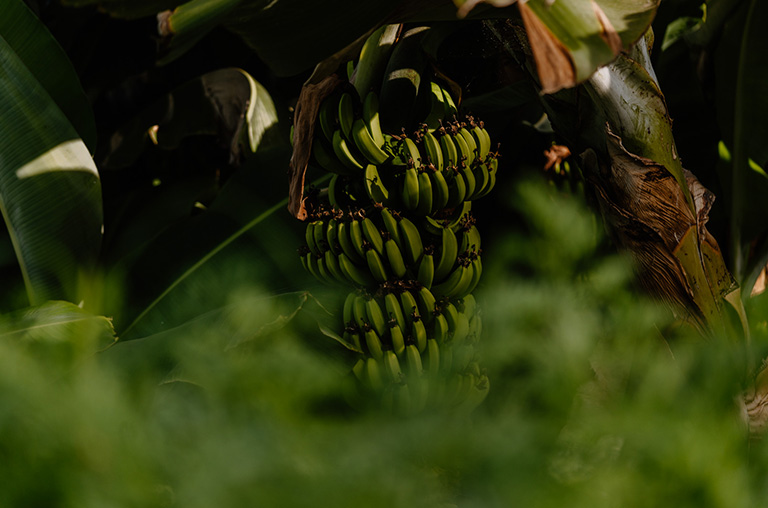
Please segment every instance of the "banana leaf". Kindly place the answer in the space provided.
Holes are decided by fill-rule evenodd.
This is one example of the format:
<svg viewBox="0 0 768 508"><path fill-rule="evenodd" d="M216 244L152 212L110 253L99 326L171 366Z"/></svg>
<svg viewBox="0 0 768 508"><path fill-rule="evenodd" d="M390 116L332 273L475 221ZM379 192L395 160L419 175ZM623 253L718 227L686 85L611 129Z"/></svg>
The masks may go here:
<svg viewBox="0 0 768 508"><path fill-rule="evenodd" d="M44 86L30 69L36 66L26 63L28 59L34 60L34 52L19 53L4 37L0 36L0 152L0 208L13 244L31 304L36 305L51 299L78 301L82 298L81 285L95 265L102 237L102 208L99 175L88 149L75 128ZM51 65L53 69L65 68L65 64Z"/></svg>
<svg viewBox="0 0 768 508"><path fill-rule="evenodd" d="M18 57L41 85L64 114L93 154L95 149L96 139L96 130L94 117L88 100L81 86L74 68L61 47L48 30L44 24L40 22L22 0L4 0L0 22L0 35L15 52Z"/></svg>

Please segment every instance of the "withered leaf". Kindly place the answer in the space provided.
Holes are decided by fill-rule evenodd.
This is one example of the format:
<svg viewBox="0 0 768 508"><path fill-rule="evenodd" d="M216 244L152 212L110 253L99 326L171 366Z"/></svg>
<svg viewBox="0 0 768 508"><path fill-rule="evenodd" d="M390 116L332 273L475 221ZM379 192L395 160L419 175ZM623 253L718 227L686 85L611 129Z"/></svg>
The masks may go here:
<svg viewBox="0 0 768 508"><path fill-rule="evenodd" d="M293 152L289 166L289 199L288 210L292 215L301 220L305 220L307 215L303 193L305 185L305 176L311 153L312 143L317 116L322 101L334 91L343 81L334 73L314 83L308 83L303 86L294 113L294 129Z"/></svg>
<svg viewBox="0 0 768 508"><path fill-rule="evenodd" d="M518 2L519 10L524 23L533 55L543 93L552 93L563 88L574 86L576 82L576 70L570 52L552 33L546 26L524 2Z"/></svg>

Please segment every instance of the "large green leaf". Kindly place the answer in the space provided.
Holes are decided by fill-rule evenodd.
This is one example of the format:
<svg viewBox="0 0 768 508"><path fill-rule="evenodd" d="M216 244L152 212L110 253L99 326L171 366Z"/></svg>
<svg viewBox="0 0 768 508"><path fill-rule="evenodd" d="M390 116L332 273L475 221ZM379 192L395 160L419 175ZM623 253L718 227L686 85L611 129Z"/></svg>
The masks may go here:
<svg viewBox="0 0 768 508"><path fill-rule="evenodd" d="M96 139L96 129L92 110L73 67L62 48L44 25L39 21L22 0L3 0L2 11L0 18L0 34L36 79L45 89L73 126L93 154L95 149Z"/></svg>
<svg viewBox="0 0 768 508"><path fill-rule="evenodd" d="M30 302L37 304L50 299L79 300L79 279L93 266L98 254L102 232L101 192L98 172L86 146L71 123L5 38L0 37L0 155L0 209L11 237L24 278Z"/></svg>

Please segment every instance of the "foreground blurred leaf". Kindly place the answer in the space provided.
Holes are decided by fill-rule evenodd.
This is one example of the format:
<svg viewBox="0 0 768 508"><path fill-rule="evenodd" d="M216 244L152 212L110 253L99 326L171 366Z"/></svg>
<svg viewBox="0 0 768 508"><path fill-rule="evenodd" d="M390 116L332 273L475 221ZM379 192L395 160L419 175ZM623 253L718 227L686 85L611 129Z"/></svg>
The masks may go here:
<svg viewBox="0 0 768 508"><path fill-rule="evenodd" d="M33 305L52 299L78 300L78 277L93 269L100 247L102 232L102 214L101 191L98 173L87 148L67 118L6 40L0 37L0 152L0 208L12 240L25 282L29 299Z"/></svg>
<svg viewBox="0 0 768 508"><path fill-rule="evenodd" d="M90 104L80 84L78 76L64 51L48 30L44 24L40 22L22 0L4 0L0 20L0 35L16 53L19 58L64 114L93 154L96 143L96 127Z"/></svg>
<svg viewBox="0 0 768 508"><path fill-rule="evenodd" d="M113 343L116 339L111 320L103 316L93 315L70 302L58 301L49 301L43 304L0 316L0 341L12 340L35 347L44 352L51 347L58 348L68 355L89 354L103 349Z"/></svg>

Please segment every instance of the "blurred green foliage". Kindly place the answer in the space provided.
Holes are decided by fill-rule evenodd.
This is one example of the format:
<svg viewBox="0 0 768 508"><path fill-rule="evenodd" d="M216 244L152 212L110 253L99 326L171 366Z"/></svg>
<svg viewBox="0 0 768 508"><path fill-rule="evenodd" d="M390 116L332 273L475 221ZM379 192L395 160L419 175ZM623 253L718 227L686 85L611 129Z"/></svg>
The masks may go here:
<svg viewBox="0 0 768 508"><path fill-rule="evenodd" d="M318 318L326 312L307 293L268 294L249 277L248 260L230 257L231 278L206 281L208 295L226 300L221 309L150 337L116 344L102 352L52 356L39 353L45 345L1 337L0 348L0 506L98 507L109 506L368 506L566 506L570 507L635 506L748 507L764 504L768 451L763 443L749 443L738 405L746 353L722 342L704 342L679 330L667 345L659 331L674 322L665 312L633 289L631 267L625 259L601 253L602 240L596 222L579 201L533 184L522 184L515 192L515 208L497 212L524 217L527 232L491 239L485 281L477 293L483 312L484 365L493 383L489 397L472 415L430 414L404 419L373 410L355 413L343 398L348 367L337 344L317 331ZM192 290L176 294L175 306L191 314L205 302ZM765 349L765 323L755 319L756 350ZM768 316L765 299L755 301L754 316Z"/></svg>

